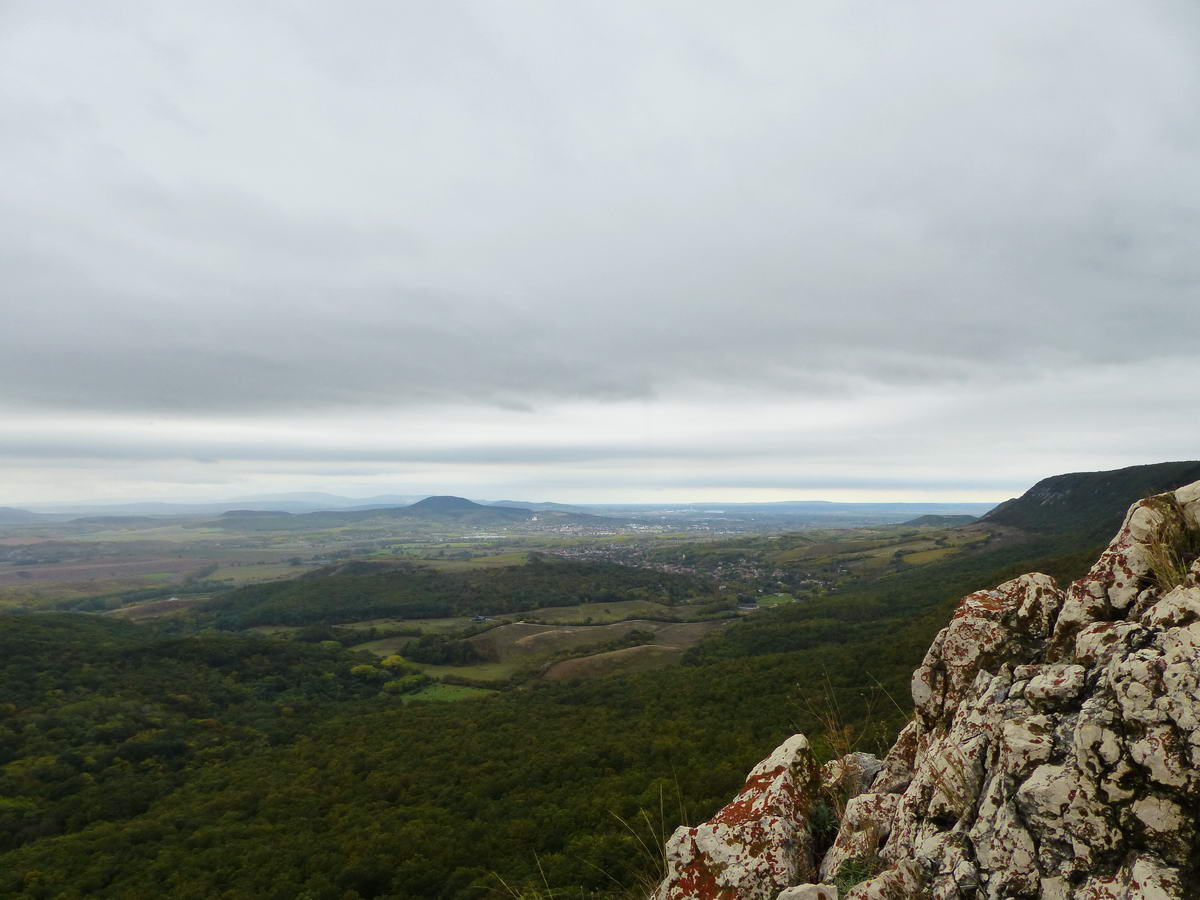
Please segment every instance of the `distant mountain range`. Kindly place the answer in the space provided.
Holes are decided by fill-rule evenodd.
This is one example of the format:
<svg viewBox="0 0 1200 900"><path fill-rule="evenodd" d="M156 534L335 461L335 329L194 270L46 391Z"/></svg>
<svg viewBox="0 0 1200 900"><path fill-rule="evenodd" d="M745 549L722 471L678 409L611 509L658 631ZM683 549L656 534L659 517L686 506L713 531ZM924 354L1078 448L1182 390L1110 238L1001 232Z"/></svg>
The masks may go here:
<svg viewBox="0 0 1200 900"><path fill-rule="evenodd" d="M378 495L362 498L354 498L318 492L296 492L237 497L224 501L195 503L154 501L117 503L33 504L35 510L0 507L0 524L30 524L40 521L61 521L69 517L136 516L178 516L221 515L228 513L268 512L297 514L326 511L366 511L384 509L407 508L429 497L425 495ZM490 507L507 507L531 510L555 510L584 513L589 512L585 507L550 502L496 501L483 501L475 504Z"/></svg>
<svg viewBox="0 0 1200 900"><path fill-rule="evenodd" d="M827 501L787 501L768 503L568 504L546 501L488 500L467 502L486 509L516 509L531 512L550 512L627 520L633 518L663 521L701 518L764 519L787 518L807 522L827 520L831 527L841 524L898 523L920 515L981 515L993 506L987 503L843 503ZM60 522L77 517L189 517L268 512L279 515L336 512L369 512L410 508L428 498L421 495L378 495L361 499L316 492L300 492L239 497L226 501L197 503L153 501L120 503L36 504L33 510L0 508L0 524L30 524Z"/></svg>
<svg viewBox="0 0 1200 900"><path fill-rule="evenodd" d="M229 502L252 509L270 509L291 512L307 512L337 509L351 509L390 508L408 506L423 499L426 495L402 495L394 494L378 495L362 498L354 498L320 492L292 492L273 494L257 495L235 498Z"/></svg>
<svg viewBox="0 0 1200 900"><path fill-rule="evenodd" d="M153 524L153 517L215 517L223 527L256 529L329 527L382 517L488 526L522 522L569 523L612 524L632 522L663 524L706 523L720 529L722 521L763 523L771 528L834 527L894 523L948 526L973 521L1016 528L1033 533L1064 529L1105 539L1118 528L1123 511L1135 500L1200 479L1200 461L1181 461L1129 467L1112 471L1064 474L1041 480L1023 495L996 506L984 503L844 503L825 501L786 501L770 503L575 504L510 500L478 501L447 495L432 496L382 495L358 499L316 492L261 495L211 503L38 504L34 510L0 506L0 526L33 526L72 522L82 525L124 525Z"/></svg>
<svg viewBox="0 0 1200 900"><path fill-rule="evenodd" d="M300 513L334 509L371 509L407 506L421 499L426 495L381 495L363 498L353 498L315 492L302 492L241 497L211 502L176 502L156 501L134 502L30 504L37 514L56 516L175 516L218 515L230 510L246 510Z"/></svg>
<svg viewBox="0 0 1200 900"><path fill-rule="evenodd" d="M10 507L0 507L0 525L22 525L37 524L59 520L62 517L37 513L22 509Z"/></svg>
<svg viewBox="0 0 1200 900"><path fill-rule="evenodd" d="M326 510L295 514L278 510L268 511L236 510L225 513L216 522L222 527L243 530L302 530L340 526L375 519L406 519L433 524L439 523L491 527L538 522L543 525L570 524L617 525L620 521L592 515L553 509L536 509L481 504L462 497L440 495L425 498L408 506L359 509Z"/></svg>

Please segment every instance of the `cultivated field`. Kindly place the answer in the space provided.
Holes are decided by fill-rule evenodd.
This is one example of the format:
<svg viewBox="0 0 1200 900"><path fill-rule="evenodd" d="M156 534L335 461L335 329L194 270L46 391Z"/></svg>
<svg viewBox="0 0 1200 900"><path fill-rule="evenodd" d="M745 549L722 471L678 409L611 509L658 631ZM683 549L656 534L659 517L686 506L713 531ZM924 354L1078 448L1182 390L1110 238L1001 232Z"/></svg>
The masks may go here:
<svg viewBox="0 0 1200 900"><path fill-rule="evenodd" d="M560 681L585 678L595 678L646 671L676 664L683 653L683 648L652 645L643 645L557 662L545 671L542 677L549 681Z"/></svg>
<svg viewBox="0 0 1200 900"><path fill-rule="evenodd" d="M555 679L619 671L633 671L675 663L685 649L696 644L706 634L727 624L728 620L681 623L669 623L640 619L632 619L613 624L560 626L524 623L503 624L467 639L485 661L466 665L435 665L416 663L427 675L440 678L449 677L485 683L508 680L518 676L549 677L553 670ZM397 636L359 645L354 649L367 649L382 657L400 652L412 638ZM577 656L598 660L594 665L561 667L562 663ZM638 634L638 639L651 641L638 647L612 647L630 639L631 632Z"/></svg>

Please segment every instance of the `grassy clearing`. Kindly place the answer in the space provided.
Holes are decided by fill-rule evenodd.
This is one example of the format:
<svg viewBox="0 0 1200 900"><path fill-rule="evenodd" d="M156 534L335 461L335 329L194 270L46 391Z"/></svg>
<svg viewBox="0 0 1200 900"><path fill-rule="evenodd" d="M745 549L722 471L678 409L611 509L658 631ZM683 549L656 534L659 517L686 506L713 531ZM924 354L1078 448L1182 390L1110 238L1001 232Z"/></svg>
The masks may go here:
<svg viewBox="0 0 1200 900"><path fill-rule="evenodd" d="M759 607L766 608L788 604L795 601L795 597L788 593L776 593L757 597Z"/></svg>
<svg viewBox="0 0 1200 900"><path fill-rule="evenodd" d="M410 664L419 668L425 674L438 679L448 676L455 678L487 683L494 682L507 681L524 669L526 665L525 661L514 659L506 662L488 662L465 666L437 665L410 662Z"/></svg>
<svg viewBox="0 0 1200 900"><path fill-rule="evenodd" d="M690 647L699 642L705 635L729 625L731 620L710 620L702 622L670 624L654 623L648 623L638 626L653 630L657 625L656 636L656 642L663 645L669 645L684 648Z"/></svg>
<svg viewBox="0 0 1200 900"><path fill-rule="evenodd" d="M870 552L867 556L882 558L891 558L895 553L910 554L936 548L938 545L932 540L919 539L887 544Z"/></svg>
<svg viewBox="0 0 1200 900"><path fill-rule="evenodd" d="M171 598L143 603L109 611L105 614L125 618L131 621L142 622L186 613L190 608L211 598L212 594L195 594L180 598Z"/></svg>
<svg viewBox="0 0 1200 900"><path fill-rule="evenodd" d="M403 702L424 701L447 702L475 699L492 695L498 692L489 689L460 685L435 683L415 693L403 696Z"/></svg>
<svg viewBox="0 0 1200 900"><path fill-rule="evenodd" d="M955 548L949 547L944 548L936 548L925 550L910 554L904 555L903 560L907 563L920 565L937 561L945 558L957 552Z"/></svg>
<svg viewBox="0 0 1200 900"><path fill-rule="evenodd" d="M268 563L241 565L223 565L210 577L214 580L232 583L237 586L253 583L296 577L306 571L305 567L276 562Z"/></svg>
<svg viewBox="0 0 1200 900"><path fill-rule="evenodd" d="M374 653L382 658L388 656L400 653L404 646L414 639L410 636L396 636L371 641L354 645L353 649Z"/></svg>

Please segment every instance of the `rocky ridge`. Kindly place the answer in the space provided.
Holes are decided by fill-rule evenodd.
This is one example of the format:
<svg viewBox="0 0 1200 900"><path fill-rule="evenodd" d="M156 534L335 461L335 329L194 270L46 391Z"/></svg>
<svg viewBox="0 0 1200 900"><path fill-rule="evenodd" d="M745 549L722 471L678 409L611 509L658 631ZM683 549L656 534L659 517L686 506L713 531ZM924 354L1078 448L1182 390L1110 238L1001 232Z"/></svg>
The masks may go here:
<svg viewBox="0 0 1200 900"><path fill-rule="evenodd" d="M1086 576L1061 590L1048 575L1030 574L964 598L912 677L914 715L882 762L860 753L818 767L804 735L793 736L754 769L738 797L704 825L678 829L666 845L667 875L652 900L836 900L854 870L869 876L842 893L842 898L972 898L1083 898L1087 900L1200 898L1200 516L1200 482L1133 504L1116 536ZM821 859L816 858L813 821L823 800L840 792L845 808L836 837Z"/></svg>

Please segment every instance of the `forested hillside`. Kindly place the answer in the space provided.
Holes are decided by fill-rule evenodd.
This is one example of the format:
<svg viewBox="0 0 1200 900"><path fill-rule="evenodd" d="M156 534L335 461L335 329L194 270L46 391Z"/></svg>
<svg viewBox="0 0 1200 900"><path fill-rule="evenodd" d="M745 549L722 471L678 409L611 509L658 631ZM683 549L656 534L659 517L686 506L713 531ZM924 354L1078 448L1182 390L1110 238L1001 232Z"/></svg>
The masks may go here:
<svg viewBox="0 0 1200 900"><path fill-rule="evenodd" d="M1043 535L1082 535L1101 545L1115 532L1126 509L1139 499L1173 489L1200 479L1200 460L1143 465L1108 471L1064 474L1043 479L1018 498L1007 501L982 517L983 523L1008 526Z"/></svg>

